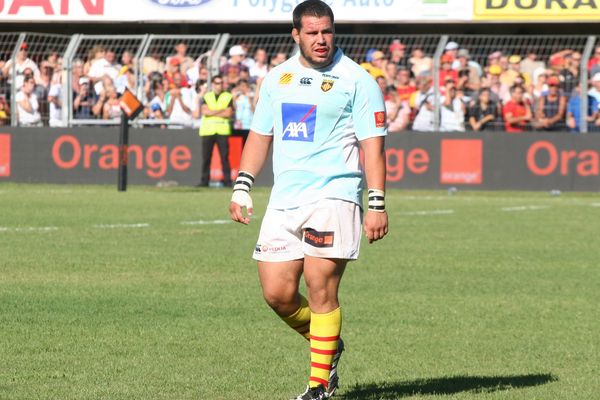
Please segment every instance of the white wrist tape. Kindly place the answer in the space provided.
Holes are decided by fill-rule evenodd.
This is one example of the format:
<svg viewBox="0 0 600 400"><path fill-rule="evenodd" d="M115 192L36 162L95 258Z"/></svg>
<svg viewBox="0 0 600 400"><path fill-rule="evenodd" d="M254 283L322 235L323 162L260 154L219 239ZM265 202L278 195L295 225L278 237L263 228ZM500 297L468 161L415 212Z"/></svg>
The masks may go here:
<svg viewBox="0 0 600 400"><path fill-rule="evenodd" d="M244 207L247 209L251 209L253 208L253 204L252 199L248 191L242 190L237 190L233 192L232 196L231 201L239 205L243 208Z"/></svg>
<svg viewBox="0 0 600 400"><path fill-rule="evenodd" d="M385 191L378 189L368 189L368 210L378 212L385 212Z"/></svg>

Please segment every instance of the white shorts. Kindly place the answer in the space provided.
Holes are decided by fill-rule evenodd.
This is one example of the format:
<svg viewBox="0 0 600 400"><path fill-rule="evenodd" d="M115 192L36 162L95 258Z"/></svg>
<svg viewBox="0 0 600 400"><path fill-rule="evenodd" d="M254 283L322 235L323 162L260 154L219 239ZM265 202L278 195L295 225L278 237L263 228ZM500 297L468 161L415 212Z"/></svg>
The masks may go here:
<svg viewBox="0 0 600 400"><path fill-rule="evenodd" d="M361 234L362 218L362 211L358 205L351 202L335 199L322 199L315 203L291 209L268 209L263 219L259 236L254 253L253 258L259 261L277 262L301 259L306 255L323 258L358 259Z"/></svg>

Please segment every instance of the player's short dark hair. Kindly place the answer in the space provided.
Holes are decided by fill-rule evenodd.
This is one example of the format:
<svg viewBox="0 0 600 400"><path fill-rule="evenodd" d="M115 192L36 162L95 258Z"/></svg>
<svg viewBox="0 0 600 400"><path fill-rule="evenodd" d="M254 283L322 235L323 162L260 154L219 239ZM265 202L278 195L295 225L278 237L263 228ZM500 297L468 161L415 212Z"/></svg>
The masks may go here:
<svg viewBox="0 0 600 400"><path fill-rule="evenodd" d="M301 28L301 21L302 17L306 16L323 17L329 17L333 25L334 21L334 17L332 9L325 2L321 0L305 0L297 5L293 11L293 28L300 30Z"/></svg>

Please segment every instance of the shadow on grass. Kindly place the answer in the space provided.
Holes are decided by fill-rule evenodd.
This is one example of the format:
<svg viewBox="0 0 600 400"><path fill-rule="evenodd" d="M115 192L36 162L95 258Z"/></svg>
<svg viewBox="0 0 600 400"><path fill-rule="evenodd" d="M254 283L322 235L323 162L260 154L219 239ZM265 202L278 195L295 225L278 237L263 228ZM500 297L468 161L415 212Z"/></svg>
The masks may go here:
<svg viewBox="0 0 600 400"><path fill-rule="evenodd" d="M381 400L396 399L416 395L449 395L461 392L491 392L537 386L556 381L556 377L550 374L531 374L527 375L503 376L460 376L424 379L408 381L373 383L352 387L340 394L340 399L349 400L365 400L374 399Z"/></svg>

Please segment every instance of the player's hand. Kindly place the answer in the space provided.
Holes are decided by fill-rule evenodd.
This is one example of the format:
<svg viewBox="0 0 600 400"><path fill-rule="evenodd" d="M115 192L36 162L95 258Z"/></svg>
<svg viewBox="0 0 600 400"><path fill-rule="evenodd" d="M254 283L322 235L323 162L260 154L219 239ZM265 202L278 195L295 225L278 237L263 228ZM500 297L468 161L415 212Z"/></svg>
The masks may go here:
<svg viewBox="0 0 600 400"><path fill-rule="evenodd" d="M382 239L388 232L388 217L387 212L379 212L367 210L364 221L364 230L367 237L370 243Z"/></svg>
<svg viewBox="0 0 600 400"><path fill-rule="evenodd" d="M229 210L231 219L236 222L239 222L243 224L248 225L250 221L250 217L253 212L253 204L252 199L249 193L243 190L235 190L232 195ZM243 208L246 208L246 216L244 216Z"/></svg>

